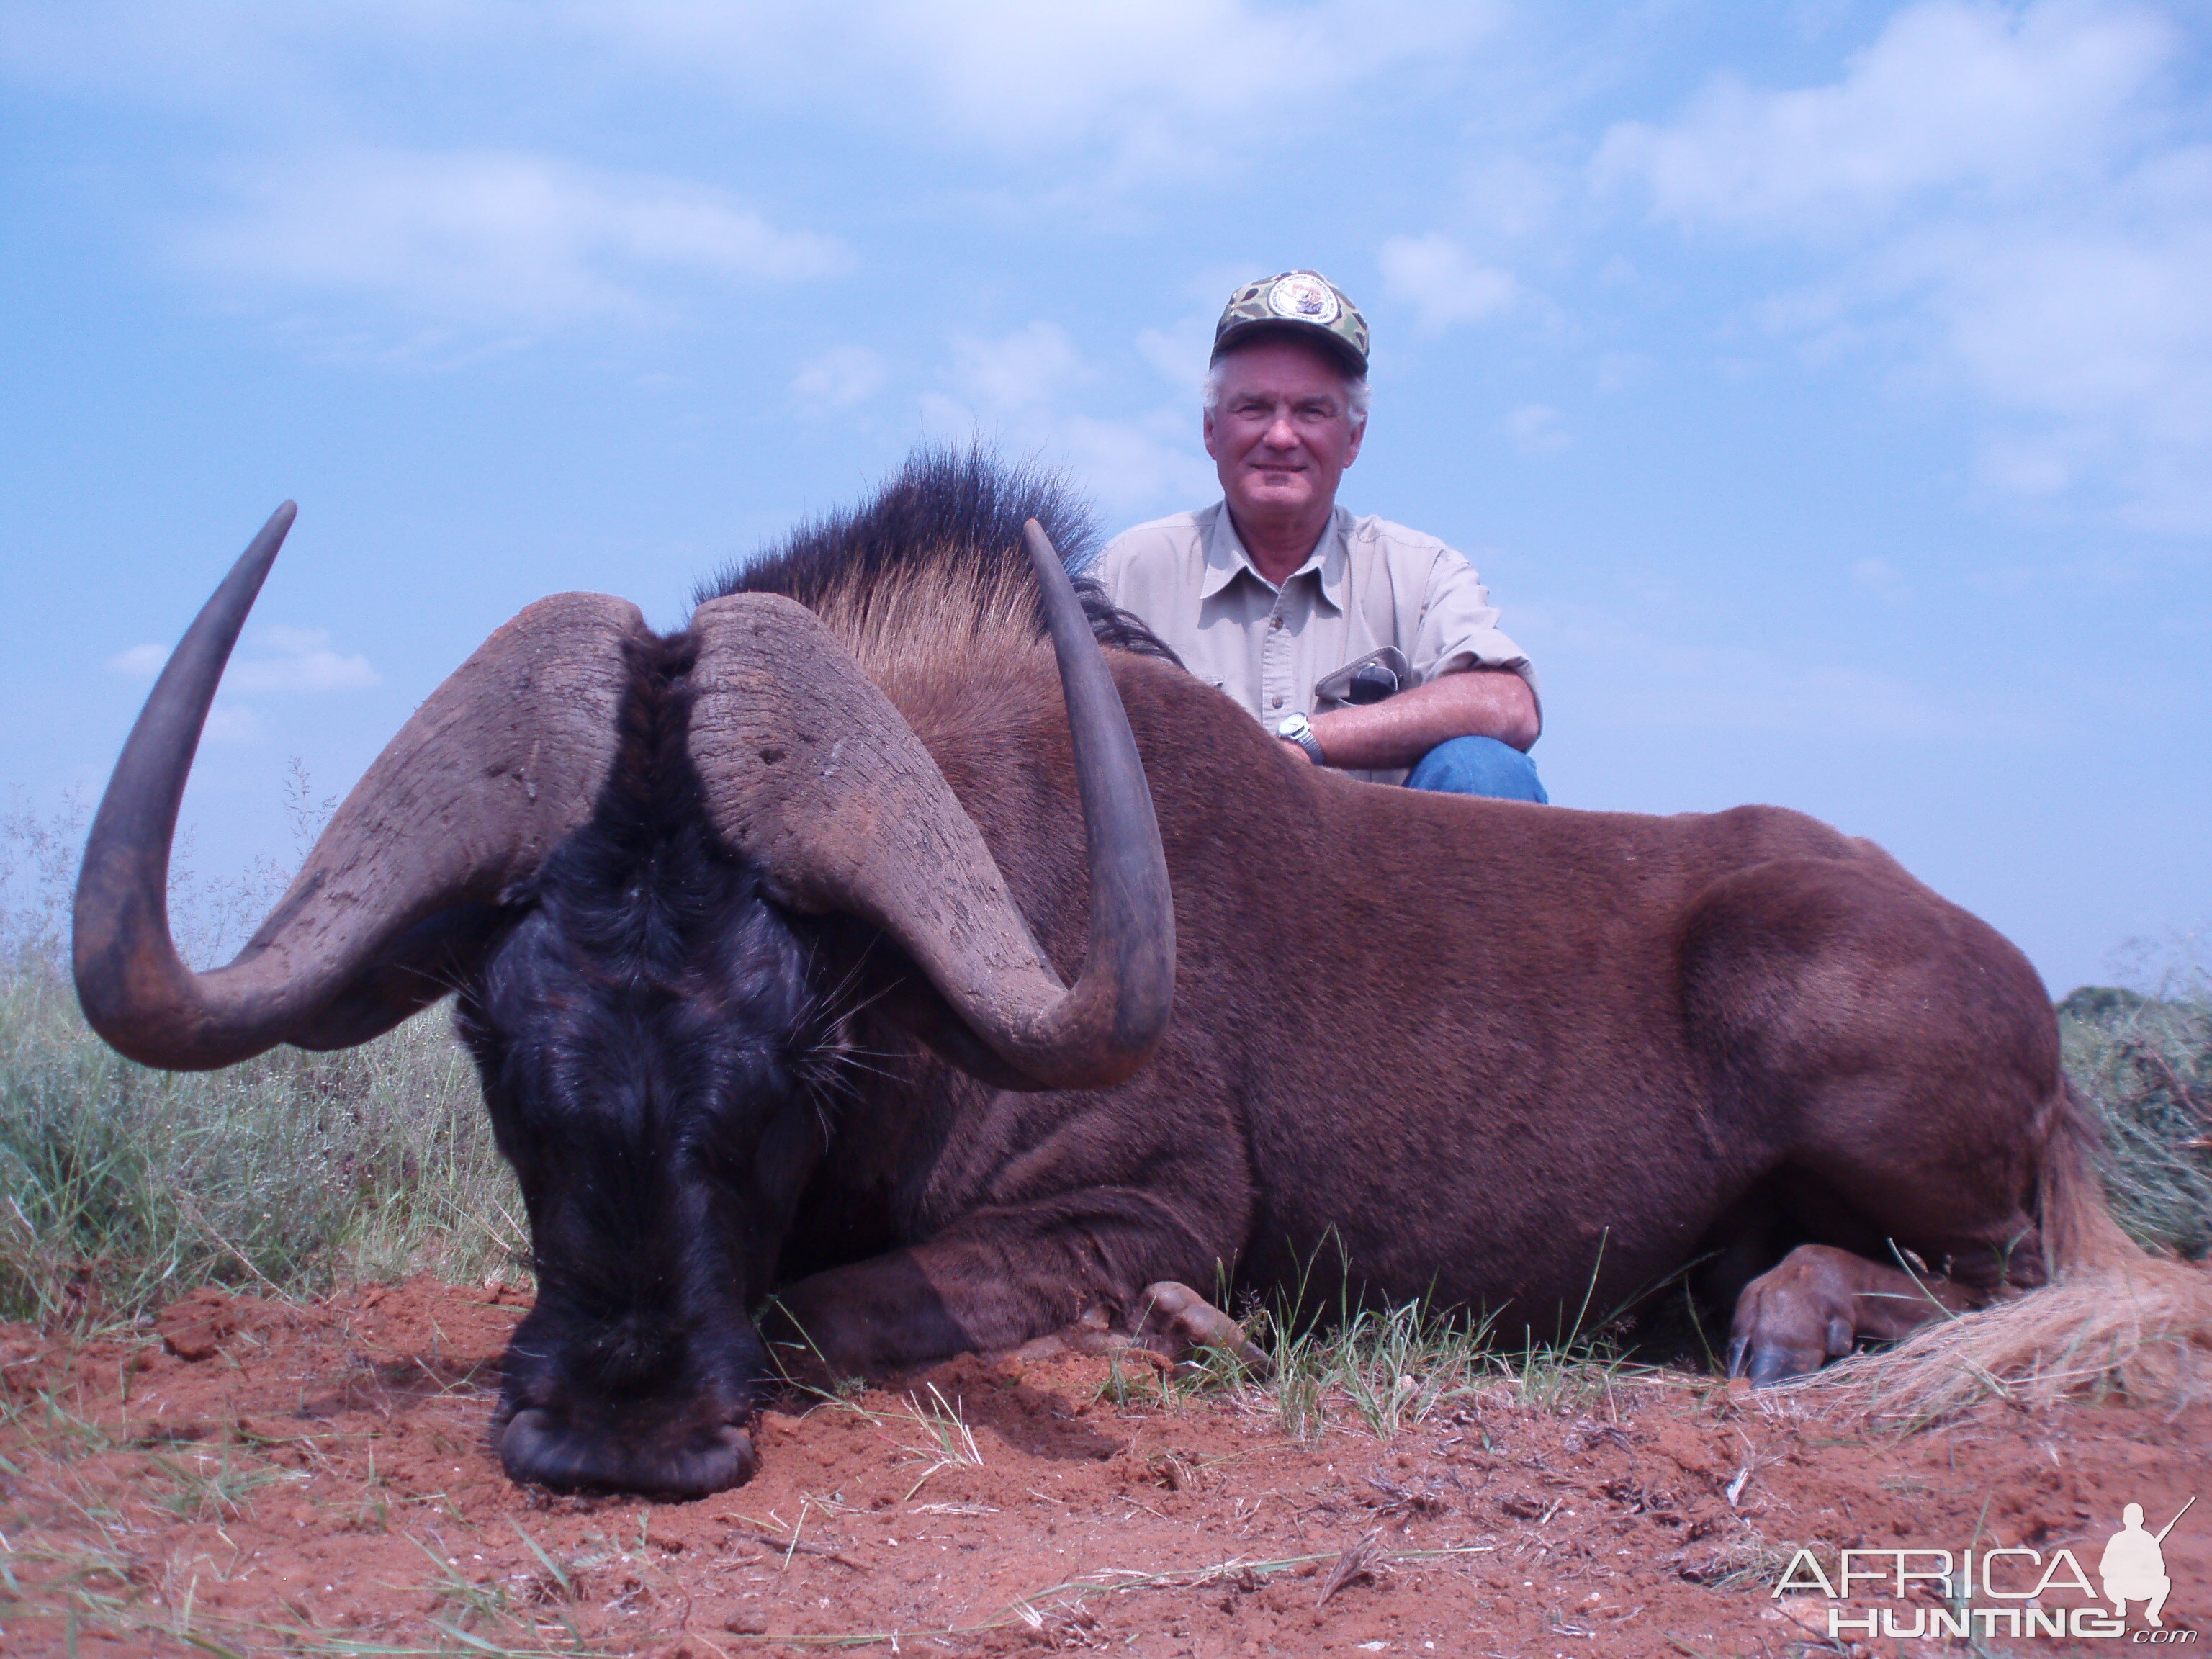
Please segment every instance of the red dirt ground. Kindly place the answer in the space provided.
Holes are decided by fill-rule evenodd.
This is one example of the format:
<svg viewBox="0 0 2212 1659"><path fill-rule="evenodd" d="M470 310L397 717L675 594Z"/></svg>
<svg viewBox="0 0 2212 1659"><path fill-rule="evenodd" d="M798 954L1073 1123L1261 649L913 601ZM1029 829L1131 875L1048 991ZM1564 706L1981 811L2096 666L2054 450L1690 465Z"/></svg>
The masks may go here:
<svg viewBox="0 0 2212 1659"><path fill-rule="evenodd" d="M2071 1547L2089 1574L2130 1500L2159 1528L2195 1492L2207 1499L2167 1537L2168 1631L2212 1632L2212 1409L2002 1408L1911 1437L1824 1422L1696 1379L1616 1385L1568 1417L1522 1408L1505 1383L1385 1443L1340 1425L1312 1443L1288 1438L1262 1404L1216 1396L1162 1403L1150 1376L1117 1405L1105 1359L961 1360L919 1379L958 1407L981 1462L951 1461L908 1394L884 1392L763 1423L761 1474L744 1488L685 1504L553 1497L508 1484L485 1444L499 1354L526 1296L416 1281L301 1306L198 1292L140 1338L75 1344L0 1328L0 1644L9 1655L577 1652L709 1659L857 1646L873 1653L1010 1655L1091 1650L1138 1655L1653 1656L2093 1652L2142 1650L2141 1604L2131 1605L2124 1638L1828 1642L1823 1597L1772 1592L1799 1544L1833 1575L1837 1547ZM1881 1604L1863 1587L1854 1615Z"/></svg>

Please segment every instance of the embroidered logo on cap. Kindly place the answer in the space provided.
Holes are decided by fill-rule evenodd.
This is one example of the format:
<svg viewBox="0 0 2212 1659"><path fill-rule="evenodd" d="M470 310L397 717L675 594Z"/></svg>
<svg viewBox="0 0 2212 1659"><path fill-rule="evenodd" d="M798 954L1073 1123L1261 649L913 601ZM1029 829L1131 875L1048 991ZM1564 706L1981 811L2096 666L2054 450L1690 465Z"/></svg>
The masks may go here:
<svg viewBox="0 0 2212 1659"><path fill-rule="evenodd" d="M1268 308L1279 317L1327 326L1335 322L1342 311L1340 301L1331 286L1314 274L1294 271L1278 279L1272 286L1267 297Z"/></svg>

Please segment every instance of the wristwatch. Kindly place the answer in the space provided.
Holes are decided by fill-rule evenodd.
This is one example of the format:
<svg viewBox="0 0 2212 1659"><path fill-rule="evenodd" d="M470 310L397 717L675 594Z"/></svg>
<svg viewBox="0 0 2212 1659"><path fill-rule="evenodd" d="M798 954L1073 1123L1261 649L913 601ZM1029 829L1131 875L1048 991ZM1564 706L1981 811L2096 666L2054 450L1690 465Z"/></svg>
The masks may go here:
<svg viewBox="0 0 2212 1659"><path fill-rule="evenodd" d="M1274 730L1279 738L1294 744L1304 751L1314 765L1323 766L1327 764L1324 750L1307 715L1303 713L1295 713L1282 720Z"/></svg>

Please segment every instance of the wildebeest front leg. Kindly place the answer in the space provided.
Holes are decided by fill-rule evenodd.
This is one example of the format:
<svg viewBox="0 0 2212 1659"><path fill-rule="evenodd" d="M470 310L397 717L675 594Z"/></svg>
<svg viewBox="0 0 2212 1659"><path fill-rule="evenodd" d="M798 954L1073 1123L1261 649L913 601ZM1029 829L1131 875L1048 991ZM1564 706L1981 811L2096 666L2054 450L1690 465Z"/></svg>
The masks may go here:
<svg viewBox="0 0 2212 1659"><path fill-rule="evenodd" d="M1088 1311L1073 1325L1025 1343L1013 1352L1023 1357L1041 1357L1066 1351L1109 1355L1140 1351L1174 1368L1200 1366L1209 1352L1225 1352L1250 1371L1264 1378L1273 1371L1273 1357L1252 1341L1242 1324L1186 1285L1166 1279L1146 1287L1138 1298L1136 1316L1117 1328L1113 1310L1103 1305Z"/></svg>
<svg viewBox="0 0 2212 1659"><path fill-rule="evenodd" d="M1793 1249L1778 1265L1747 1285L1736 1303L1728 1355L1728 1373L1761 1387L1816 1370L1827 1360L1848 1354L1859 1340L1896 1340L1944 1313L1965 1310L1980 1299L1964 1287L1935 1274L1911 1274L1834 1247L1808 1243Z"/></svg>
<svg viewBox="0 0 2212 1659"><path fill-rule="evenodd" d="M1173 1281L1162 1281L1146 1287L1133 1334L1138 1341L1153 1346L1172 1360L1186 1364L1207 1349L1224 1352L1261 1376L1273 1374L1273 1358L1250 1340L1242 1324L1187 1285Z"/></svg>
<svg viewBox="0 0 2212 1659"><path fill-rule="evenodd" d="M1070 1225L1037 1231L1005 1228L977 1229L986 1236L941 1238L812 1275L780 1292L767 1329L793 1373L839 1379L911 1370L963 1352L1000 1352L1052 1335L1082 1348L1133 1340L1177 1361L1204 1347L1223 1347L1258 1369L1268 1362L1233 1320L1170 1273L1200 1277L1188 1238L1159 1240L1141 1231Z"/></svg>

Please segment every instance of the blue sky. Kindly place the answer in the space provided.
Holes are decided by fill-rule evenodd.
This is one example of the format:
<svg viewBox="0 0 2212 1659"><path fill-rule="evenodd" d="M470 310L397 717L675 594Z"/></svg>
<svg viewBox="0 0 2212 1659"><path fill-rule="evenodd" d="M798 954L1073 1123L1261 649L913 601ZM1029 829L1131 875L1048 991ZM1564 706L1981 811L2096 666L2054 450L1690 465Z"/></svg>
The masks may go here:
<svg viewBox="0 0 2212 1659"><path fill-rule="evenodd" d="M800 8L643 0L0 4L0 499L7 649L0 776L33 811L98 788L163 649L277 500L302 508L211 725L186 808L204 869L289 854L282 785L295 757L324 794L347 787L416 702L500 621L552 590L617 592L672 624L692 580L811 513L854 500L921 438L985 439L1067 466L1113 527L1213 498L1195 407L1212 320L1235 283L1295 264L1323 270L1362 303L1376 334L1374 423L1342 499L1443 536L1474 558L1544 678L1548 729L1536 752L1556 802L1658 812L1778 801L1869 836L2024 945L2056 991L2124 969L2132 939L2170 954L2212 905L2212 114L2203 10L2125 3L1568 5L845 0Z"/></svg>

